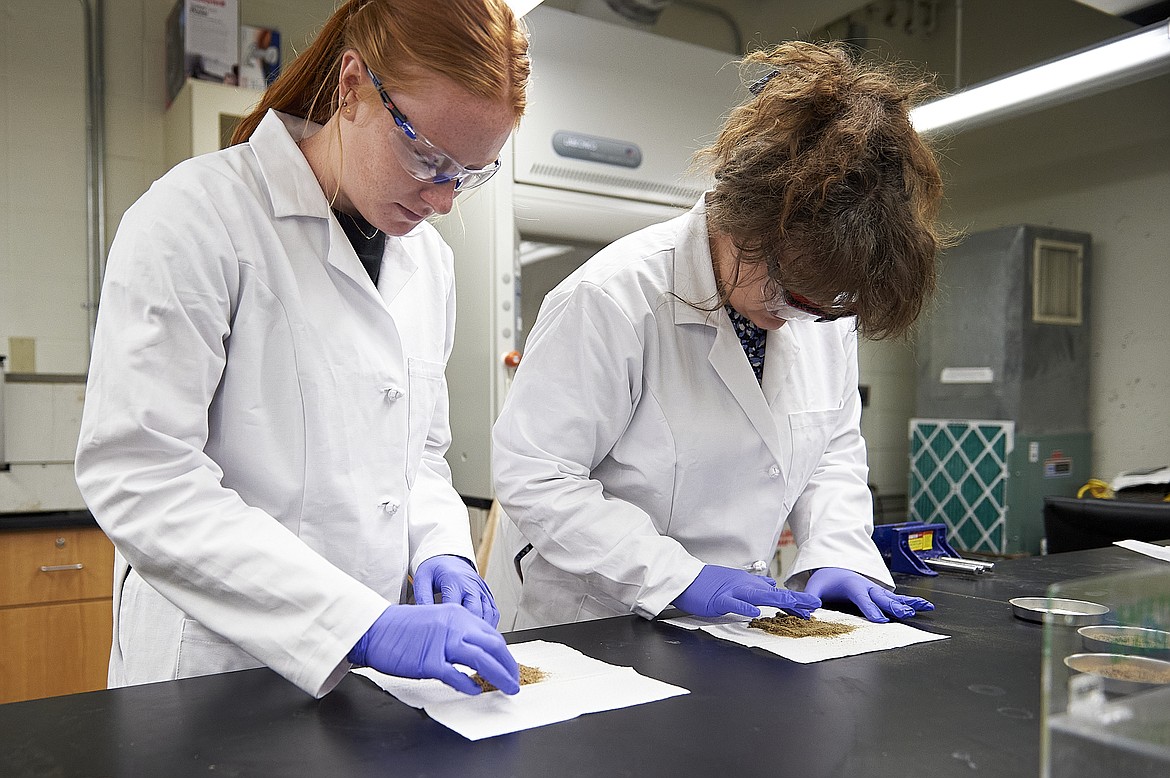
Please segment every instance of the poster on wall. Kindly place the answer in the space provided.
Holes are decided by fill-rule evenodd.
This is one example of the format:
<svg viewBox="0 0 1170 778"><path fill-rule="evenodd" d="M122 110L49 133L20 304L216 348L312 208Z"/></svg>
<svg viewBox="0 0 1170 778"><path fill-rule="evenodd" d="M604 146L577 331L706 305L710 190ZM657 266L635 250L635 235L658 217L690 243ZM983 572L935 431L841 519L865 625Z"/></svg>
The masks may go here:
<svg viewBox="0 0 1170 778"><path fill-rule="evenodd" d="M278 29L246 25L240 25L239 85L246 88L262 90L272 83L278 74L281 62L280 33Z"/></svg>
<svg viewBox="0 0 1170 778"><path fill-rule="evenodd" d="M165 35L166 57L167 106L168 108L188 77L233 85L239 84L239 11L238 0L178 0L167 18Z"/></svg>

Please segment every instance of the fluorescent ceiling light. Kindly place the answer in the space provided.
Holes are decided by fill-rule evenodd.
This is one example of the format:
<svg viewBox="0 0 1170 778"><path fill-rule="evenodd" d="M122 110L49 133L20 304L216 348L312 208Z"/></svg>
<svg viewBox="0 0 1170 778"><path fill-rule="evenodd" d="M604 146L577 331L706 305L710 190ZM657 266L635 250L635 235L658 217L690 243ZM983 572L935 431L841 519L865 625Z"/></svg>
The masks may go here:
<svg viewBox="0 0 1170 778"><path fill-rule="evenodd" d="M1170 21L1158 23L1073 54L962 90L952 95L921 105L911 111L911 119L918 132L967 129L1106 90L1115 86L1132 83L1170 71Z"/></svg>
<svg viewBox="0 0 1170 778"><path fill-rule="evenodd" d="M1077 0L1082 4L1111 15L1120 16L1144 8L1150 4L1150 0Z"/></svg>
<svg viewBox="0 0 1170 778"><path fill-rule="evenodd" d="M532 9L541 4L542 0L507 0L507 5L512 9L514 14L518 17L522 17Z"/></svg>

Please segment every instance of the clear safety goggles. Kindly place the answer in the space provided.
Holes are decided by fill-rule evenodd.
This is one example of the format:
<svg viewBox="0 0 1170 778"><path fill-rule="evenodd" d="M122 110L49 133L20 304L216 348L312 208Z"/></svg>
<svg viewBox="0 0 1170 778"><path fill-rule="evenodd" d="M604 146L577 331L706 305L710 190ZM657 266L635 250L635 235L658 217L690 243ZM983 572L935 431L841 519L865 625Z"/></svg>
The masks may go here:
<svg viewBox="0 0 1170 778"><path fill-rule="evenodd" d="M486 183L502 166L498 159L493 164L481 169L466 168L415 130L405 114L395 105L374 73L367 67L367 72L377 90L384 105L392 116L400 132L391 132L392 146L403 168L414 178L420 181L437 184L454 182L456 191L466 191Z"/></svg>
<svg viewBox="0 0 1170 778"><path fill-rule="evenodd" d="M765 302L765 309L776 318L791 321L831 322L842 318L856 315L850 306L852 298L845 294L839 295L833 306L829 308L820 307L801 295L777 287Z"/></svg>

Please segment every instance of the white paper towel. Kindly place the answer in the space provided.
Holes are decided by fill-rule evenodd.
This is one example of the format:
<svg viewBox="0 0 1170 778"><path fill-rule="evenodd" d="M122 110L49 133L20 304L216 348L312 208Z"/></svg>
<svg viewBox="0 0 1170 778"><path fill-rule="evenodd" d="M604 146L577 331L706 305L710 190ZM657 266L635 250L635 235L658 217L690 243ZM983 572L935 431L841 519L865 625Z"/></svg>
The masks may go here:
<svg viewBox="0 0 1170 778"><path fill-rule="evenodd" d="M874 623L857 616L819 608L813 615L819 620L854 626L854 631L838 636L792 638L773 635L762 630L748 627L749 617L727 616L715 620L690 617L666 620L670 624L688 629L700 629L719 638L751 647L757 647L799 663L810 663L834 658L890 649L919 643L946 639L950 636L931 633L900 623ZM780 612L775 608L761 607L761 616L773 616Z"/></svg>
<svg viewBox="0 0 1170 778"><path fill-rule="evenodd" d="M1158 559L1165 561L1170 561L1170 548L1132 539L1115 541L1114 545Z"/></svg>
<svg viewBox="0 0 1170 778"><path fill-rule="evenodd" d="M410 706L423 709L435 720L472 741L571 719L584 714L622 708L687 694L689 690L640 675L632 668L612 665L587 656L563 644L541 641L531 641L508 646L518 663L538 668L546 673L546 680L522 686L518 694L511 696L495 691L472 696L464 694L434 679L417 680L386 675L365 667L351 671L371 679L386 691Z"/></svg>

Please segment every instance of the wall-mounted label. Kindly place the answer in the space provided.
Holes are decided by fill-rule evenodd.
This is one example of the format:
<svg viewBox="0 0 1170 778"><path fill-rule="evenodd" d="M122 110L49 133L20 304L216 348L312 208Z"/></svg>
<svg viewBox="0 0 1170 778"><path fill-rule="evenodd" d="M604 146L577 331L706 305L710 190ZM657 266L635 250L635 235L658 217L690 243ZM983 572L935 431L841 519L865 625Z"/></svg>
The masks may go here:
<svg viewBox="0 0 1170 778"><path fill-rule="evenodd" d="M941 370L940 382L944 384L987 384L994 382L994 371L989 367L948 367Z"/></svg>
<svg viewBox="0 0 1170 778"><path fill-rule="evenodd" d="M566 131L556 131L552 140L554 151L560 156L637 169L642 160L642 153L637 145L629 142L604 138Z"/></svg>
<svg viewBox="0 0 1170 778"><path fill-rule="evenodd" d="M1043 478L1052 478L1069 477L1072 473L1072 462L1071 458L1065 456L1061 450L1055 450L1044 460L1043 467Z"/></svg>

